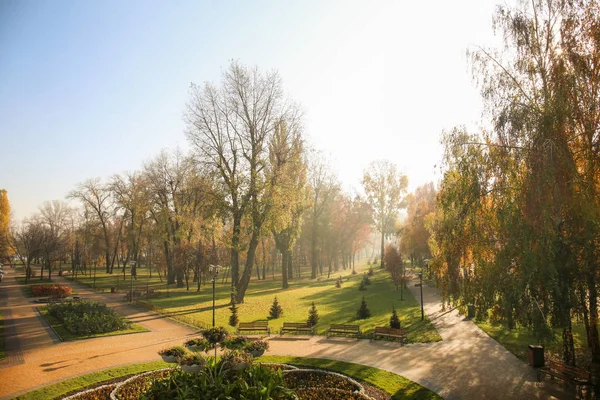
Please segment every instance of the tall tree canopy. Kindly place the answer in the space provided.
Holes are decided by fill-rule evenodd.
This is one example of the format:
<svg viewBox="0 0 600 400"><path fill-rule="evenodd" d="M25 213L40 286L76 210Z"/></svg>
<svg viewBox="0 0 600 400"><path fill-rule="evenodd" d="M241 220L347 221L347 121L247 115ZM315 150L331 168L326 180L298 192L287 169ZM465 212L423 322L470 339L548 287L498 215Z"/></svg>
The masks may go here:
<svg viewBox="0 0 600 400"><path fill-rule="evenodd" d="M381 267L384 268L384 249L385 235L394 232L395 224L400 209L405 208L404 196L408 184L408 180L406 176L398 171L396 166L387 160L379 160L371 163L367 170L365 170L363 177L363 186L368 200L372 207L373 211L376 228L381 234Z"/></svg>

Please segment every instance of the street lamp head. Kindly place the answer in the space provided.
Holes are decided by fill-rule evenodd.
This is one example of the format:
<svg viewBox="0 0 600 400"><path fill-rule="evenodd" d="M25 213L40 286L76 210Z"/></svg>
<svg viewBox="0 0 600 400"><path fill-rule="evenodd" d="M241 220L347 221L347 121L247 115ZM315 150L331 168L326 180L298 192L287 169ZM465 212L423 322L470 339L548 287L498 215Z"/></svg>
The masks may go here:
<svg viewBox="0 0 600 400"><path fill-rule="evenodd" d="M211 265L213 264L209 265L209 273L210 273L213 280L216 279L217 276L219 272L222 268L220 265Z"/></svg>

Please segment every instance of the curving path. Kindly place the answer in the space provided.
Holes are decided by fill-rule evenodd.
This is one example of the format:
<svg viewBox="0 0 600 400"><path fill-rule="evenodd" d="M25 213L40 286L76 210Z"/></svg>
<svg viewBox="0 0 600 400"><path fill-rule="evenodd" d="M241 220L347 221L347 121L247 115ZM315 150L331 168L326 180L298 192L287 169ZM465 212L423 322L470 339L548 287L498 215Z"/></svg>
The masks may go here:
<svg viewBox="0 0 600 400"><path fill-rule="evenodd" d="M396 343L340 338L313 337L309 339L270 338L270 354L291 355L342 360L372 366L402 375L434 391L449 400L510 399L539 399L570 398L563 391L550 392L555 385L536 386L534 371L489 337L474 324L461 318L456 311L442 312L439 296L434 288L424 287L424 309L443 338L442 342L401 346ZM196 330L150 312L141 311L122 302L122 294L96 294L82 285L68 281L83 297L106 302L119 313L148 328L150 332L61 343L51 329L47 327L36 311L36 306L31 299L23 296L20 286L14 279L14 270L9 270L9 275L0 285L0 308L4 314L6 345L8 357L0 363L0 400L7 399L42 386L99 370L121 365L157 360L156 352L167 346L181 344L186 338L198 334ZM415 296L417 287L410 286Z"/></svg>

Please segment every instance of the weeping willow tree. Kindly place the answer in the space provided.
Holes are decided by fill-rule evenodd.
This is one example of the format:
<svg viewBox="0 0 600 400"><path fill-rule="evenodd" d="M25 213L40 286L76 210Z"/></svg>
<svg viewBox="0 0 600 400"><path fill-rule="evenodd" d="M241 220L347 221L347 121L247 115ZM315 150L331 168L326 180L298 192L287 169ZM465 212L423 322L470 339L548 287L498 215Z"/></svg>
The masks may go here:
<svg viewBox="0 0 600 400"><path fill-rule="evenodd" d="M430 225L434 260L432 266L441 280L446 298L450 303L475 303L481 315L499 319L511 329L517 324L531 328L543 340L548 339L556 327L562 332L563 358L567 364L576 365L571 321L578 315L585 322L592 363L592 371L597 377L600 358L597 322L597 286L600 246L599 155L600 145L600 11L598 3L593 1L536 0L520 4L518 8L499 7L494 17L494 28L503 35L505 47L499 50L478 48L470 52L475 79L480 87L486 110L485 117L491 129L474 135L458 128L444 135L444 175L438 196L438 210Z"/></svg>

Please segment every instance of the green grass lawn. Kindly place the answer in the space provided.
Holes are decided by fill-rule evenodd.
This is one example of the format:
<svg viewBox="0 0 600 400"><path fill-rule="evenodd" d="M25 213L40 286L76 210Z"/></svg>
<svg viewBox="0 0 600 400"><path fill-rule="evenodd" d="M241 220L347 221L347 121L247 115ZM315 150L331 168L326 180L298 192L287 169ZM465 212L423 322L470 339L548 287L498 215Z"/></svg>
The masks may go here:
<svg viewBox="0 0 600 400"><path fill-rule="evenodd" d="M5 358L6 356L5 350L4 329L4 324L2 311L0 309L0 360Z"/></svg>
<svg viewBox="0 0 600 400"><path fill-rule="evenodd" d="M137 333L146 332L149 330L137 324L130 323L128 328L120 330L105 333L86 335L75 335L68 331L58 319L49 314L44 307L40 307L38 310L42 316L55 331L62 341L68 341L86 339L101 337L113 336Z"/></svg>
<svg viewBox="0 0 600 400"><path fill-rule="evenodd" d="M436 400L442 398L429 390L401 376L382 370L357 364L331 360L295 357L271 356L262 356L257 360L263 362L286 363L302 367L325 369L342 373L354 379L367 382L382 389L393 396L394 400L405 400L409 399L424 400L429 399ZM113 379L171 366L161 361L147 363L127 366L110 369L82 376L42 388L17 397L16 400L47 400L57 398L74 391L82 390L87 387L94 386Z"/></svg>
<svg viewBox="0 0 600 400"><path fill-rule="evenodd" d="M359 324L363 333L368 333L378 326L388 326L393 305L396 307L403 328L407 329L407 341L412 342L429 342L442 340L429 320L421 321L419 305L408 289L404 290L404 301L400 301L400 292L395 290L388 273L376 267L372 282L365 291L358 291L363 272L369 269L364 262L357 266L358 275L352 275L350 270L334 272L329 279L322 277L312 280L306 278L290 280L290 287L286 290L281 289L281 281L277 274L274 278L267 274L267 280L258 280L253 276L246 294L244 303L238 305L238 315L241 322L267 319L269 310L276 295L284 311L283 317L268 322L272 333L277 333L284 322L306 322L311 303L315 302L320 318L316 330L318 334L324 334L331 323L346 323ZM139 302L143 306L195 327L206 327L212 323L212 287L210 281L202 285L200 292L196 292L196 286L190 282L190 291L183 288L167 287L165 283L161 283L155 272L151 280L145 268L140 268L137 280L134 281L134 290L144 290L151 288L161 292L161 296ZM216 286L216 324L224 326L232 332L236 330L228 325L229 316L230 282L224 284L219 276ZM129 290L131 282L128 275L124 281L122 274L106 274L103 267L98 267L96 274L96 286L98 290L109 291L113 285L125 293ZM364 295L373 317L365 320L356 320L355 314ZM78 276L77 280L89 286L93 286L93 273L92 276ZM335 281L341 275L344 280L341 288L335 288Z"/></svg>
<svg viewBox="0 0 600 400"><path fill-rule="evenodd" d="M489 335L521 360L528 362L529 354L528 345L536 345L540 344L533 334L530 329L518 326L514 329L510 330L501 324L493 324L486 321L475 321L477 325ZM578 360L585 360L587 351L585 326L573 323L573 334L576 353ZM562 330L556 330L554 340L543 344L545 348L545 357L559 358L562 353Z"/></svg>

